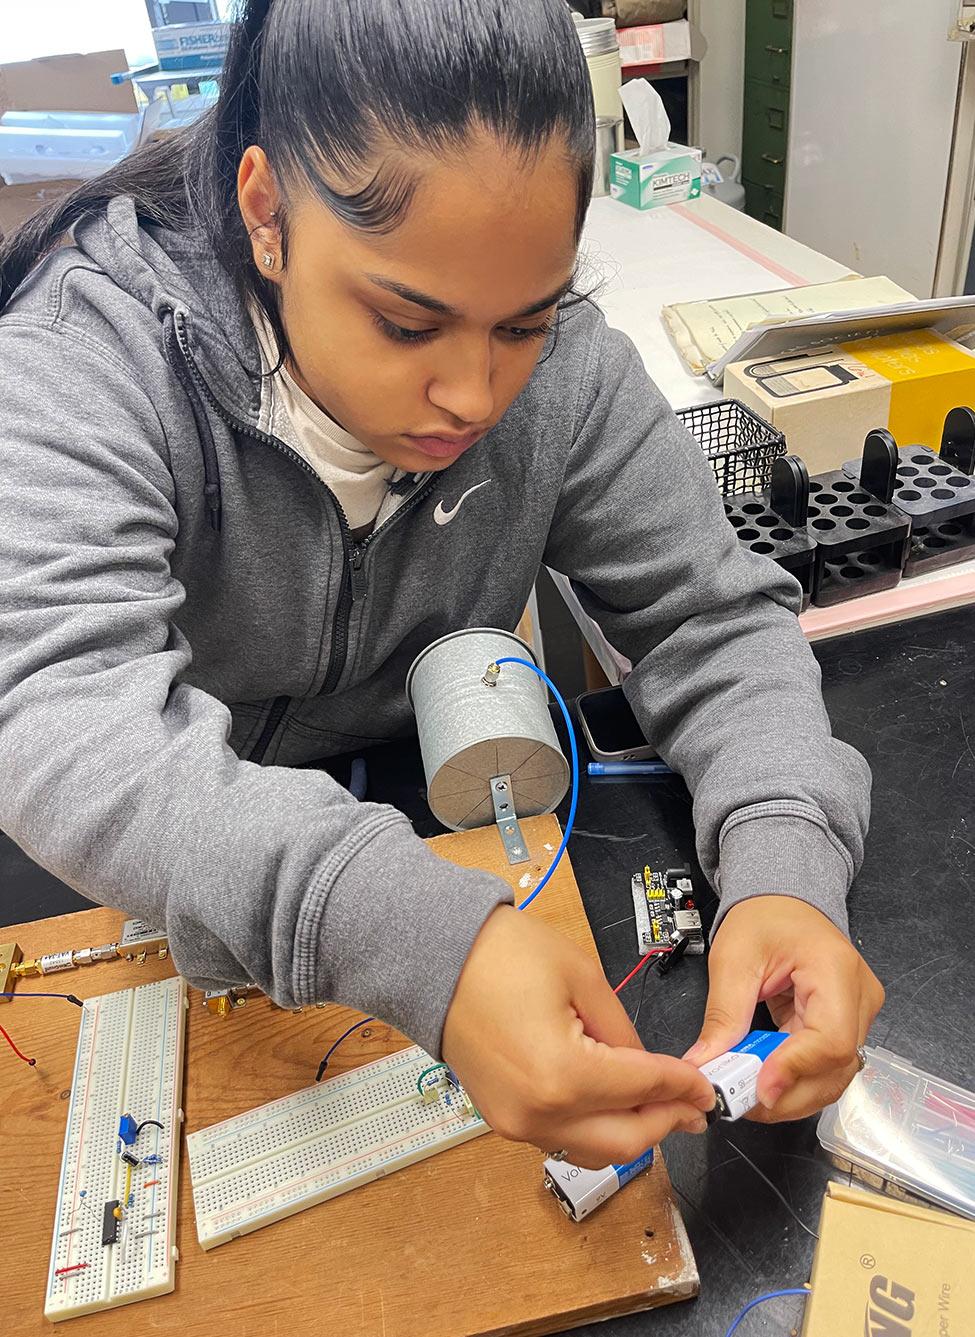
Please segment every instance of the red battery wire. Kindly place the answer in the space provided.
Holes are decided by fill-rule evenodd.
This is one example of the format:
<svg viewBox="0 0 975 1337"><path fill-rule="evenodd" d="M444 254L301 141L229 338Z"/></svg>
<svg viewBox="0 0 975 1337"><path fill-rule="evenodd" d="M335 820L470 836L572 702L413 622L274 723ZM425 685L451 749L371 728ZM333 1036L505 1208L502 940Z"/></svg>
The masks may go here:
<svg viewBox="0 0 975 1337"><path fill-rule="evenodd" d="M4 1028L0 1025L0 1033L13 1051L21 1060L31 1066L36 1065L36 1059L27 1057L18 1047Z"/></svg>
<svg viewBox="0 0 975 1337"><path fill-rule="evenodd" d="M622 989L647 963L653 957L659 955L669 954L672 948L668 947L658 947L650 950L644 955L633 969L629 973L613 990L614 994L618 994Z"/></svg>

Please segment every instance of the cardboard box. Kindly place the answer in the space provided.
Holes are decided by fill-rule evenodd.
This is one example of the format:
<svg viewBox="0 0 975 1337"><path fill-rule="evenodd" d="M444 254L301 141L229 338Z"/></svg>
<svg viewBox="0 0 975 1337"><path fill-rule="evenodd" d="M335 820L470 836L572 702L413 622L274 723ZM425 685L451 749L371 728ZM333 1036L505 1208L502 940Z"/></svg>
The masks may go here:
<svg viewBox="0 0 975 1337"><path fill-rule="evenodd" d="M701 61L707 51L707 44L701 32L686 20L682 19L674 22L641 25L619 29L617 33L622 69L627 72L638 66L669 64L688 60Z"/></svg>
<svg viewBox="0 0 975 1337"><path fill-rule="evenodd" d="M830 1183L827 1188L802 1331L803 1337L970 1337L975 1331L975 1288L971 1285L972 1260L975 1255L975 1223L932 1209L916 1206Z"/></svg>
<svg viewBox="0 0 975 1337"><path fill-rule="evenodd" d="M891 397L890 383L836 346L796 356L732 364L726 369L723 390L726 397L739 400L784 434L789 452L801 456L811 476L840 466L859 454L868 431L888 424Z"/></svg>
<svg viewBox="0 0 975 1337"><path fill-rule="evenodd" d="M168 25L164 27L151 29L160 68L166 70L191 70L221 65L228 49L232 24L218 21Z"/></svg>
<svg viewBox="0 0 975 1337"><path fill-rule="evenodd" d="M131 82L115 85L111 83L111 74L127 69L125 52L118 49L102 52L51 56L28 61L0 65L0 116L10 111L65 113L114 113L131 115L139 111ZM67 179L63 177L11 185L0 180L0 235L8 236L42 207L78 186L80 178Z"/></svg>
<svg viewBox="0 0 975 1337"><path fill-rule="evenodd" d="M604 15L614 17L618 28L633 26L662 24L682 20L686 10L686 0L603 0L602 7Z"/></svg>
<svg viewBox="0 0 975 1337"><path fill-rule="evenodd" d="M812 475L835 468L860 455L867 431L880 427L889 429L899 445L924 444L938 450L945 415L952 407L975 404L975 357L966 348L931 330L919 330L836 344L797 355L734 363L725 370L724 391L727 397L740 400L784 434L789 451L802 457Z"/></svg>
<svg viewBox="0 0 975 1337"><path fill-rule="evenodd" d="M65 195L78 186L79 182L74 180L56 180L7 186L0 183L0 240L10 236L25 222L42 208Z"/></svg>
<svg viewBox="0 0 975 1337"><path fill-rule="evenodd" d="M890 409L887 426L901 444L926 444L938 449L944 418L949 409L961 405L975 406L975 354L944 336L927 330L845 342L842 347L861 363L888 381L891 388Z"/></svg>
<svg viewBox="0 0 975 1337"><path fill-rule="evenodd" d="M637 149L612 154L610 158L610 192L613 198L644 211L667 204L682 202L699 197L701 192L701 150L671 142L664 147L644 155Z"/></svg>
<svg viewBox="0 0 975 1337"><path fill-rule="evenodd" d="M0 114L12 110L61 112L110 112L133 113L139 110L131 81L113 86L110 75L128 69L128 62L123 50L118 49L94 53L59 55L0 65Z"/></svg>

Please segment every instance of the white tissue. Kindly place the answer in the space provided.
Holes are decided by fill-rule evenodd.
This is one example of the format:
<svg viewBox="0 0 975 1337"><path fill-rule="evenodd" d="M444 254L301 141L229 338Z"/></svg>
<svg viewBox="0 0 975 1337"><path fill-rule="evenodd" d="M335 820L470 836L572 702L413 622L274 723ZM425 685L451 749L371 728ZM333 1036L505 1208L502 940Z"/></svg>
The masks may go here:
<svg viewBox="0 0 975 1337"><path fill-rule="evenodd" d="M620 91L621 99L629 117L632 128L638 140L640 153L644 155L666 146L670 138L671 124L659 94L646 79L640 78L624 84Z"/></svg>

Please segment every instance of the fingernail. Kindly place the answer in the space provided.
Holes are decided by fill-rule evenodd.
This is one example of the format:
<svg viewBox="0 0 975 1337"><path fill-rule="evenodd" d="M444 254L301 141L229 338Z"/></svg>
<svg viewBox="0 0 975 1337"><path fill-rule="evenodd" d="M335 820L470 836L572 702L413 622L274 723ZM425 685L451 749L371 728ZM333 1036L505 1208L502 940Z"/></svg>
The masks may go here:
<svg viewBox="0 0 975 1337"><path fill-rule="evenodd" d="M771 1110L781 1097L785 1089L785 1085L781 1083L773 1084L766 1088L764 1092L759 1094L759 1101L766 1109Z"/></svg>
<svg viewBox="0 0 975 1337"><path fill-rule="evenodd" d="M707 1051L707 1047L704 1042L698 1041L683 1055L685 1061L693 1062L702 1057Z"/></svg>
<svg viewBox="0 0 975 1337"><path fill-rule="evenodd" d="M700 1115L684 1124L684 1131L694 1134L700 1134L705 1132L708 1126L707 1121L704 1115Z"/></svg>

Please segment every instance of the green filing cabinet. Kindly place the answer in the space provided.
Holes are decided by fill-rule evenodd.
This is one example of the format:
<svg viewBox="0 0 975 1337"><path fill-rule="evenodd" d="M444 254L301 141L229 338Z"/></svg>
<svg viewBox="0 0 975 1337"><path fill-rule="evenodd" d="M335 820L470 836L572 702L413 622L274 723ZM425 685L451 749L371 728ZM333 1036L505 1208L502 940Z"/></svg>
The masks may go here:
<svg viewBox="0 0 975 1337"><path fill-rule="evenodd" d="M747 0L746 17L742 165L742 180L746 193L746 212L781 231L783 219L787 164L794 0Z"/></svg>

